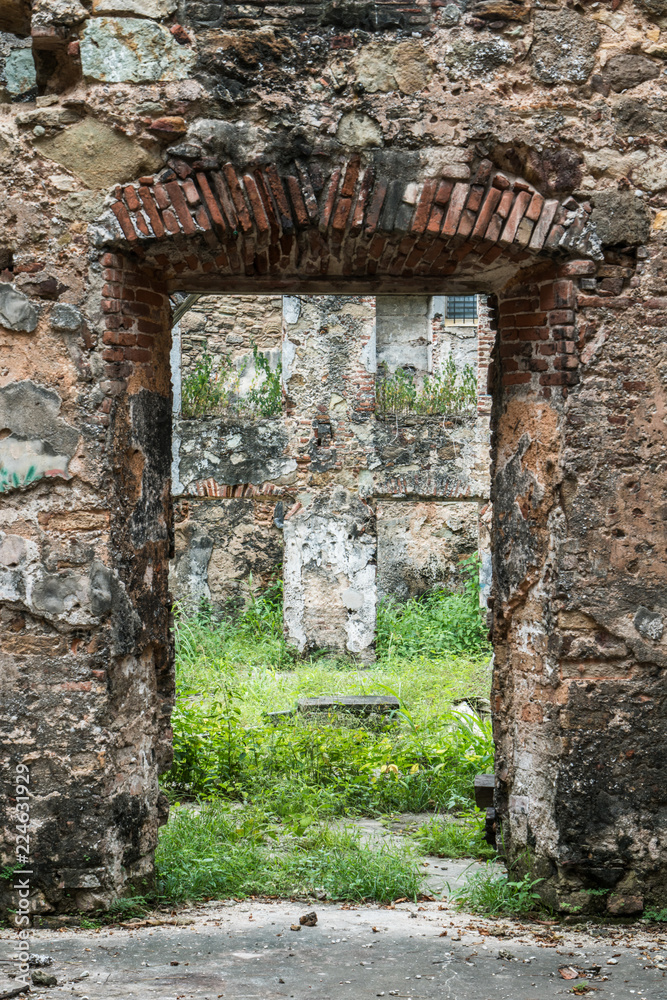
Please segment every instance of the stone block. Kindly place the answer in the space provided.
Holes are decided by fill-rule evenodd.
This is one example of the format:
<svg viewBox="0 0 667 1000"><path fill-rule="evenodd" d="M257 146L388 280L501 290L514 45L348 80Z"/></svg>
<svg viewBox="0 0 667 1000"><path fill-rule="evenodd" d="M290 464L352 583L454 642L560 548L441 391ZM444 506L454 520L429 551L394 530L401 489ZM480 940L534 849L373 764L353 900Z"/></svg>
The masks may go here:
<svg viewBox="0 0 667 1000"><path fill-rule="evenodd" d="M634 192L607 190L595 193L591 221L603 246L643 244L648 238L651 225L651 218L648 208L643 200L635 196Z"/></svg>
<svg viewBox="0 0 667 1000"><path fill-rule="evenodd" d="M89 189L106 189L111 183L132 179L143 172L152 174L163 162L163 156L158 152L150 151L131 140L120 132L91 118L86 118L54 137L34 142L39 156L56 162L81 178ZM69 197L81 199L83 194L77 193Z"/></svg>
<svg viewBox="0 0 667 1000"><path fill-rule="evenodd" d="M557 12L545 11L537 11L534 20L534 40L531 50L534 77L546 83L584 83L592 73L595 63L595 53L600 43L600 34L596 26L588 19L576 13L568 11Z"/></svg>
<svg viewBox="0 0 667 1000"><path fill-rule="evenodd" d="M631 89L648 80L657 78L660 73L660 65L643 55L628 53L621 53L609 59L604 68L603 77L614 92L620 92Z"/></svg>
<svg viewBox="0 0 667 1000"><path fill-rule="evenodd" d="M38 310L23 293L17 290L14 285L7 283L0 283L0 325L6 329L15 331L32 333L36 328L39 316Z"/></svg>
<svg viewBox="0 0 667 1000"><path fill-rule="evenodd" d="M190 47L179 45L167 28L148 20L124 17L98 17L88 21L81 37L81 60L84 77L109 83L129 82L174 81L186 79L194 66L195 54Z"/></svg>
<svg viewBox="0 0 667 1000"><path fill-rule="evenodd" d="M297 701L298 711L303 714L316 713L326 713L343 711L358 715L387 714L400 709L400 702L397 697L384 695L352 696L333 695L322 697L302 698Z"/></svg>
<svg viewBox="0 0 667 1000"><path fill-rule="evenodd" d="M80 329L83 323L83 317L79 309L74 306L63 303L56 303L52 310L50 319L51 325L54 329L70 332L75 332Z"/></svg>
<svg viewBox="0 0 667 1000"><path fill-rule="evenodd" d="M26 96L35 90L37 84L36 71L30 40L17 39L12 36L0 34L0 83L12 98L18 98Z"/></svg>
<svg viewBox="0 0 667 1000"><path fill-rule="evenodd" d="M177 6L176 0L93 0L93 14L98 15L109 15L138 16L147 18L158 19L167 17L174 12Z"/></svg>

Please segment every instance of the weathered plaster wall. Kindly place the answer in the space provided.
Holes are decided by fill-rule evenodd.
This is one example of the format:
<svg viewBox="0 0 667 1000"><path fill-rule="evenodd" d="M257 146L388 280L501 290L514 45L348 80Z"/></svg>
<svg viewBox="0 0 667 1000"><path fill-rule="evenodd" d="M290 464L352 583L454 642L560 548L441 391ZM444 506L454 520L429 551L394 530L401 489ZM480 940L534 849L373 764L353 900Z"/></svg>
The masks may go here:
<svg viewBox="0 0 667 1000"><path fill-rule="evenodd" d="M460 563L477 552L479 544L479 504L475 502L453 502L449 503L421 502L379 501L376 508L377 528L377 577L378 599L390 597L402 600L417 596L437 586L455 589L460 585Z"/></svg>
<svg viewBox="0 0 667 1000"><path fill-rule="evenodd" d="M276 522L276 502L257 498L225 499L217 498L195 499L180 499L175 506L175 555L170 567L170 591L180 602L197 607L203 599L217 608L226 610L247 603L251 590L255 593L265 588L281 573L283 557L283 535Z"/></svg>
<svg viewBox="0 0 667 1000"><path fill-rule="evenodd" d="M251 416L174 420L174 437L179 443L178 492L207 493L211 483L223 484L232 497L237 486L288 492L274 521L282 526L282 512L292 508L299 446L308 442L310 461L306 466L309 489L330 490L342 477L350 489L374 503L375 488L387 483L368 473L384 466L400 473L410 472L412 485L422 496L437 495L445 480L431 473L448 459L456 461L457 479L447 487L450 494L488 497L488 420L412 419L409 430L394 421L383 421L371 410L361 419L347 403L359 362L365 377L377 378L378 363L392 357L391 371L399 364L415 367L424 374L431 368L430 340L432 304L430 296L307 298L287 297L284 311L285 379L298 389L284 401L289 414L259 421ZM215 511L209 518L202 503L192 507L189 518L175 522L177 566L171 574L172 591L178 599L190 602L204 597L219 605L238 590L240 578L268 578L267 555L274 556L273 573L282 573L282 547L271 544L263 532L256 532L256 560L248 558L247 520L235 514L239 501L229 501L229 516L224 516L219 484L210 501ZM265 351L275 345L276 302L280 303L279 323L283 323L282 299L202 295L179 323L184 365L208 351L212 358L248 354L250 328L254 342ZM399 579L399 549L379 543L378 564L385 592L404 600L438 582L454 583L459 560L477 548L476 504L463 505L472 518L462 545L459 525L454 531L444 530L406 556L406 580ZM290 639L298 633L301 648L315 648L320 640L310 629L315 619L295 624L293 610L285 628ZM314 436L300 441L304 423L295 414L300 406ZM217 570L213 583L214 567L228 566L229 582L224 585ZM392 477L391 491L406 492L408 485ZM400 509L404 523L407 510L425 510L421 504ZM341 653L347 650L345 633L338 632ZM321 643L334 649L328 629ZM439 337L445 346L451 333L448 327ZM360 444L374 448L368 457L360 452ZM434 532L443 527L440 516L435 514ZM229 339L229 328L247 333ZM228 553L238 555L238 568ZM319 402L322 389L326 402ZM297 578L286 570L286 578Z"/></svg>
<svg viewBox="0 0 667 1000"><path fill-rule="evenodd" d="M494 466L496 694L498 805L513 856L528 846L546 878L541 888L558 905L598 906L620 914L664 903L665 866L662 746L666 711L661 675L665 652L664 403L667 199L664 9L656 0L623 0L616 10L477 3L471 7L392 4L253 8L188 1L113 6L11 0L0 13L3 98L0 108L0 278L22 296L0 320L0 384L48 393L47 422L11 423L2 439L42 442L30 482L19 461L4 489L1 517L8 589L3 598L2 739L2 864L13 860L15 819L9 779L18 760L33 766L34 906L91 908L150 878L159 811L157 772L168 760L171 675L166 582L170 543L168 292L402 294L480 291L499 297L500 336L495 355ZM310 413L297 454L296 486L322 445ZM29 38L38 96L8 82ZM419 495L412 471L398 478ZM612 883L609 896L586 895ZM358 455L377 453L362 440ZM78 433L73 447L63 424Z"/></svg>

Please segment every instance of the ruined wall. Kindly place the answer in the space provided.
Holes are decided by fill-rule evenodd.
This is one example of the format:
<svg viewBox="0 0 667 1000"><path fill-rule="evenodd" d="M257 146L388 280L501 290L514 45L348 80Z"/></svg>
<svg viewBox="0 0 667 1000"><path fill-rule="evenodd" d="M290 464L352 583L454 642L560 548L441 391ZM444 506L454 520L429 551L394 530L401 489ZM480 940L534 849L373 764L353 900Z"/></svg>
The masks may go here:
<svg viewBox="0 0 667 1000"><path fill-rule="evenodd" d="M312 500L318 489L328 492L339 482L371 503L371 521L378 491L399 495L488 497L488 418L436 417L381 418L369 395L360 414L349 398L360 368L373 394L378 365L386 361L389 372L402 365L426 374L431 368L432 304L430 296L292 298L286 298L284 319L285 415L261 421L250 415L176 420L174 437L179 443L178 492L210 494L217 513L209 515L206 503L187 505L188 517L175 525L177 567L170 577L176 598L194 604L203 597L221 606L238 587L239 576L267 579L271 571L266 559L274 556L273 574L282 574L283 548L271 540L283 515L278 512L270 529L256 531L256 560L241 554L252 541L246 537L246 523L232 512L225 518L219 493L235 496L234 487L252 485L254 491L271 490L284 513L286 495L288 508L294 506L298 446L308 441L310 458L305 479ZM477 549L476 502L461 507L466 527L462 534L461 512L448 511L457 527L428 537L407 556L402 547L378 543L379 594L406 599L436 584L456 585L458 562ZM238 349L214 331L233 316L236 329L246 329L253 323L275 321L275 300L204 296L194 304L195 320L180 323L184 359L205 350L213 356ZM309 578L307 598L286 599L286 635L303 651L317 647L317 625L295 620L296 608L316 599L326 608L328 580L321 580L318 589ZM422 504L404 505L396 515L412 543L423 524L433 521L435 533L445 525L437 502L425 523ZM229 587L208 581L209 567L230 565ZM321 638L323 647L348 651L346 633L340 629L336 643L328 630ZM272 346L272 329L256 336L267 351ZM375 612L367 611L365 627L372 639ZM227 553L239 553L239 569L233 569ZM294 581L298 570L285 566L285 578ZM405 582L400 580L400 557L406 560ZM315 439L300 438L305 424ZM288 558L293 559L296 543L287 546ZM446 344L450 328L441 331L440 340ZM396 479L409 471L410 480ZM330 573L326 559L322 574ZM451 465L457 469L452 482Z"/></svg>
<svg viewBox="0 0 667 1000"><path fill-rule="evenodd" d="M168 762L171 681L167 581L171 526L169 491L169 293L173 291L329 295L487 293L501 308L494 368L494 612L498 805L512 857L529 847L553 904L629 913L664 904L665 868L662 744L667 710L661 678L666 648L664 461L667 187L664 6L657 0L623 0L615 9L494 3L342 5L327 2L257 8L212 2L53 2L12 0L0 10L0 165L4 195L0 209L0 389L11 413L3 418L2 594L2 865L13 860L15 847L10 778L18 761L31 765L35 908L92 908L150 879L160 806L156 772ZM363 470L376 492L420 497L420 477L408 463L360 440L358 449L336 445L344 469L355 453L381 462ZM297 488L331 454L310 413L294 455ZM439 460L434 446L432 477L444 490L457 474L457 458ZM197 481L220 485L211 468Z"/></svg>
<svg viewBox="0 0 667 1000"><path fill-rule="evenodd" d="M180 319L181 339L181 374L184 379L193 371L206 352L215 359L221 356L229 357L235 361L245 363L249 371L253 343L261 352L280 352L282 337L282 296L201 296Z"/></svg>
<svg viewBox="0 0 667 1000"><path fill-rule="evenodd" d="M417 596L437 586L453 589L460 587L460 563L477 552L479 547L479 503L453 502L448 503L421 502L379 501L376 508L378 549L377 556L377 583L379 599L391 597L402 600Z"/></svg>

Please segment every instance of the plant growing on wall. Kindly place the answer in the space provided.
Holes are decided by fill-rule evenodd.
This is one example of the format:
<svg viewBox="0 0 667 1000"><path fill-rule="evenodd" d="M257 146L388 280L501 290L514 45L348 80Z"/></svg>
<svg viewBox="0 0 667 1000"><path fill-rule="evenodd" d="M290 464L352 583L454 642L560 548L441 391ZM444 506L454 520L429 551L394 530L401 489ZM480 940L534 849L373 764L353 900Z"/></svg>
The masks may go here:
<svg viewBox="0 0 667 1000"><path fill-rule="evenodd" d="M257 374L244 401L253 411L264 417L279 415L282 409L282 362L278 363L275 372L271 369L269 358L258 350L257 345L253 343L252 346L254 363ZM263 373L264 379L260 378Z"/></svg>
<svg viewBox="0 0 667 1000"><path fill-rule="evenodd" d="M474 412L477 404L477 379L474 365L468 364L460 370L450 355L439 373L425 376L422 387L416 385L413 372L408 369L399 368L394 373L380 372L376 384L376 409L380 414L394 416L411 414L428 415L442 415Z"/></svg>
<svg viewBox="0 0 667 1000"><path fill-rule="evenodd" d="M276 370L272 370L268 356L259 351L253 342L252 347L256 375L247 393L239 395L240 378L246 366L237 371L231 359L223 354L216 361L207 353L203 354L190 374L183 381L181 415L187 419L199 418L222 410L232 413L268 417L280 414L282 407L282 364L278 364Z"/></svg>
<svg viewBox="0 0 667 1000"><path fill-rule="evenodd" d="M183 379L181 412L184 418L196 418L204 416L227 404L233 390L227 383L231 378L238 379L230 358L224 356L220 357L216 369L213 358L205 352L197 362L194 370Z"/></svg>

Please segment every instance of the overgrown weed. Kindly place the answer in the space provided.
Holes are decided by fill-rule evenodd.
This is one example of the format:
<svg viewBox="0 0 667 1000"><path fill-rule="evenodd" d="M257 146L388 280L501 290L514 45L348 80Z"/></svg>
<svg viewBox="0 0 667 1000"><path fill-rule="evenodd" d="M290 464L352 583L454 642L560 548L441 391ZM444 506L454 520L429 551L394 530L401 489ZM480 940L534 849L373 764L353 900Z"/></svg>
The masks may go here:
<svg viewBox="0 0 667 1000"><path fill-rule="evenodd" d="M160 897L175 902L211 897L282 896L324 894L329 900L389 902L402 897L416 899L421 881L418 858L409 847L364 842L358 831L310 824L301 836L279 836L280 829L256 811L244 812L244 824L252 823L252 829L239 825L239 815L220 802L208 802L199 810L180 807L162 832L156 857Z"/></svg>
<svg viewBox="0 0 667 1000"><path fill-rule="evenodd" d="M544 880L540 878L534 879L529 872L520 879L512 879L506 870L497 863L490 860L481 871L472 872L467 875L462 886L453 892L448 885L448 897L459 909L485 916L518 915L534 911L540 908L540 896L534 887Z"/></svg>

